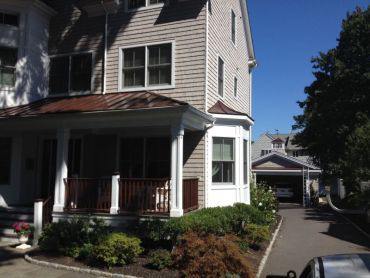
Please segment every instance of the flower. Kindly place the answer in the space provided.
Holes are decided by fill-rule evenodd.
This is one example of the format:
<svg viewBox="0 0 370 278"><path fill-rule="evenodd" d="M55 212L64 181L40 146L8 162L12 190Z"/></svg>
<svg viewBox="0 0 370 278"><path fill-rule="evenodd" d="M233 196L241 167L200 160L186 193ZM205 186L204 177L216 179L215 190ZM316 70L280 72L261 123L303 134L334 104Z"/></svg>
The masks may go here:
<svg viewBox="0 0 370 278"><path fill-rule="evenodd" d="M276 211L277 210L272 210L272 214L273 212L275 215Z"/></svg>
<svg viewBox="0 0 370 278"><path fill-rule="evenodd" d="M257 205L262 206L262 203L261 202Z"/></svg>
<svg viewBox="0 0 370 278"><path fill-rule="evenodd" d="M32 228L29 223L23 222L17 222L13 224L12 227L15 233L17 233L18 236L30 236L32 233Z"/></svg>

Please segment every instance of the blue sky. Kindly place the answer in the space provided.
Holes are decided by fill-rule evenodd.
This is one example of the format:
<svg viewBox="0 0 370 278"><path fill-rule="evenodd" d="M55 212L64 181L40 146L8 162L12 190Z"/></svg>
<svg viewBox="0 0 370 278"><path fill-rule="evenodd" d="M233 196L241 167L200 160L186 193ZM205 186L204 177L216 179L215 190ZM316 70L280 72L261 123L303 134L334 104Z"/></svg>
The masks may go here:
<svg viewBox="0 0 370 278"><path fill-rule="evenodd" d="M368 7L370 0L248 0L249 10L255 49L258 65L253 74L253 116L255 120L253 133L254 140L262 133L268 131L275 133L275 128L282 132L290 132L293 122L293 115L301 113L296 101L305 99L304 88L313 81L311 58L317 55L319 51L325 51L336 46L336 40L341 29L341 23L348 11L353 11L356 6Z"/></svg>

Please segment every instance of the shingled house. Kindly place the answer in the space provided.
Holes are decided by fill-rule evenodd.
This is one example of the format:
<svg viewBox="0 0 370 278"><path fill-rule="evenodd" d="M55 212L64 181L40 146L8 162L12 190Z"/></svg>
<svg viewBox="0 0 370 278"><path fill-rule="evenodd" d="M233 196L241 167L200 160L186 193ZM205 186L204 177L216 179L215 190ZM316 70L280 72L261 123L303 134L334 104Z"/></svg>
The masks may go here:
<svg viewBox="0 0 370 278"><path fill-rule="evenodd" d="M43 222L64 218L76 213L98 213L113 224L130 215L157 215L165 217L176 217L198 208L232 204L236 202L249 203L250 150L252 118L251 113L251 71L256 66L246 0L126 0L8 1L0 0L0 205L6 211L1 216L4 224L13 214L32 221L33 212L43 215Z"/></svg>

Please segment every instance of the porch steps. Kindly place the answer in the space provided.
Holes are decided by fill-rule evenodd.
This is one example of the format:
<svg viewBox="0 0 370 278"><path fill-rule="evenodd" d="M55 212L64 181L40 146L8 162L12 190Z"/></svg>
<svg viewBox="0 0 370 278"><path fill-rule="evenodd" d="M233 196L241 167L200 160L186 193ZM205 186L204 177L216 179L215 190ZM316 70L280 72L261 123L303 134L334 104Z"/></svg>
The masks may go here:
<svg viewBox="0 0 370 278"><path fill-rule="evenodd" d="M25 222L33 225L33 208L29 207L6 207L8 208L0 207L0 242L17 243L18 239L16 233L13 231L12 226L15 222Z"/></svg>

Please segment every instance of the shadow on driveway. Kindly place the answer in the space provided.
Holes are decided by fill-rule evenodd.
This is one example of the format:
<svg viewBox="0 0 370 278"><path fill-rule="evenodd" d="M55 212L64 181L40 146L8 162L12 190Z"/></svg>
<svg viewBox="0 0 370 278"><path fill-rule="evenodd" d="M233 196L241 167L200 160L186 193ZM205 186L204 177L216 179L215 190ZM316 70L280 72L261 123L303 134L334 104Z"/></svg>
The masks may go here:
<svg viewBox="0 0 370 278"><path fill-rule="evenodd" d="M353 233L354 227L338 214L328 209L307 209L305 213L305 220L329 223L329 226L326 232L320 232L323 234L329 236L361 246L367 248L370 252L370 241L366 237L361 234L361 236L357 233Z"/></svg>

